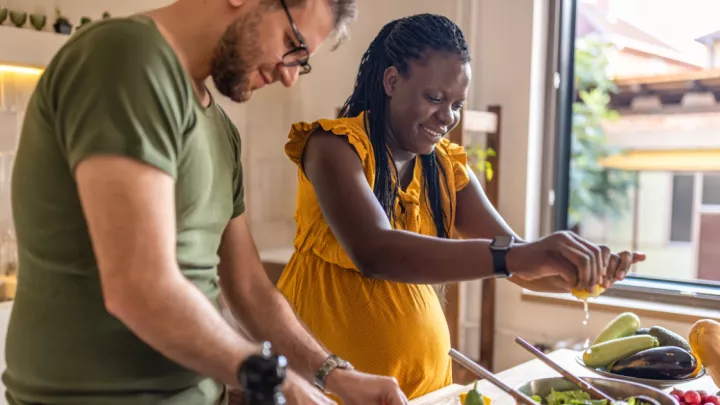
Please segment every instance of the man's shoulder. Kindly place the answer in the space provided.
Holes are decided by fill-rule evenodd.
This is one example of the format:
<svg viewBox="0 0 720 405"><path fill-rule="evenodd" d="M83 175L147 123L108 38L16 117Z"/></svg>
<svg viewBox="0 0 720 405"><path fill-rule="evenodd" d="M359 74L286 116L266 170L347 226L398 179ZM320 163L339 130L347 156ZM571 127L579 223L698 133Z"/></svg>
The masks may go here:
<svg viewBox="0 0 720 405"><path fill-rule="evenodd" d="M51 70L54 64L65 67L69 65L96 64L105 66L112 65L122 66L125 70L130 65L145 66L152 65L153 62L169 63L174 64L179 63L170 46L150 18L143 16L130 16L132 17L116 18L99 21L81 29L71 37L69 41L59 51L50 65Z"/></svg>
<svg viewBox="0 0 720 405"><path fill-rule="evenodd" d="M126 45L134 48L138 50L146 47L148 43L153 44L161 41L162 37L157 28L149 17L141 16L133 16L129 17L116 18L99 21L79 30L79 32L75 33L60 52L64 52L80 48L84 49L115 45Z"/></svg>

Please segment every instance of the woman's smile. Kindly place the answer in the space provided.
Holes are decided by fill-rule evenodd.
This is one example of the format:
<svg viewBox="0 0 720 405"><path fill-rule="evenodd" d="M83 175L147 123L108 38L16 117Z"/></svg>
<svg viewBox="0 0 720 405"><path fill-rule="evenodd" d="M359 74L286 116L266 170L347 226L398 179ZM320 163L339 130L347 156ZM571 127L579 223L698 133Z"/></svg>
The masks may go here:
<svg viewBox="0 0 720 405"><path fill-rule="evenodd" d="M445 131L439 131L432 129L429 128L421 124L420 126L423 130L424 133L430 137L433 141L435 143L439 142L441 140L445 133Z"/></svg>

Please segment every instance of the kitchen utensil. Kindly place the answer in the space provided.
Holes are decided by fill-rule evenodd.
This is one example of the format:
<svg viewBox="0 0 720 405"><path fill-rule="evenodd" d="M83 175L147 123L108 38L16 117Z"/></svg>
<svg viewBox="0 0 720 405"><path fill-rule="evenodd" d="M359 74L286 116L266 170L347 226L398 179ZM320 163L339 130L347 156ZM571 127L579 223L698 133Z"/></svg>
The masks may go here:
<svg viewBox="0 0 720 405"><path fill-rule="evenodd" d="M486 379L511 396L516 400L518 404L527 405L539 405L529 396L521 393L515 390L501 381L491 372L475 362L455 349L451 349L449 354L451 358L461 365L474 373L479 377Z"/></svg>
<svg viewBox="0 0 720 405"><path fill-rule="evenodd" d="M614 401L614 398L596 388L586 381L582 380L577 376L566 370L528 342L518 336L514 341L541 361L570 381L578 385L596 399L605 399L609 401Z"/></svg>

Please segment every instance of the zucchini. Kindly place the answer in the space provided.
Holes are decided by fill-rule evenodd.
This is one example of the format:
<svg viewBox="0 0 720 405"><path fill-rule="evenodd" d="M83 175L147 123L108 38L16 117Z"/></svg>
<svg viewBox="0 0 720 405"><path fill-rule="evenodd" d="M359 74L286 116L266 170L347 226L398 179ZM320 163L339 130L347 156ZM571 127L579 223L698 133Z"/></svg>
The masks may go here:
<svg viewBox="0 0 720 405"><path fill-rule="evenodd" d="M672 380L679 380L687 378L691 376L697 366L697 361L691 353L681 348L673 346L666 346L649 349L639 352L618 361L613 364L609 371L615 374L632 377L649 379Z"/></svg>
<svg viewBox="0 0 720 405"><path fill-rule="evenodd" d="M593 342L594 345L616 339L634 335L640 327L640 320L638 316L630 312L626 312L620 314L610 321L598 335Z"/></svg>
<svg viewBox="0 0 720 405"><path fill-rule="evenodd" d="M647 335L635 335L620 338L592 345L583 354L583 360L586 366L593 368L601 368L605 367L609 364L639 352L659 346L657 338Z"/></svg>

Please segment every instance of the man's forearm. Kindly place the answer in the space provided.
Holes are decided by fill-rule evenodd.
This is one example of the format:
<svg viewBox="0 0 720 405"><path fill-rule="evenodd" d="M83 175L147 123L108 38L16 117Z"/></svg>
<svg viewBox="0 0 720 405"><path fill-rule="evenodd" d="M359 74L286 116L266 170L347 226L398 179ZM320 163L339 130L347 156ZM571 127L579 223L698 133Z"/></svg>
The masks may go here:
<svg viewBox="0 0 720 405"><path fill-rule="evenodd" d="M156 277L151 280L144 278L141 282L112 280L113 283L120 283L125 285L115 285L114 296L107 298L108 310L133 331L137 336L164 355L178 363L203 375L211 377L231 386L238 387L236 372L240 363L251 354L260 351L259 346L251 343L244 339L232 329L202 293L185 279L177 271L178 277Z"/></svg>
<svg viewBox="0 0 720 405"><path fill-rule="evenodd" d="M223 288L227 293L224 297L233 312L238 318L248 333L255 339L270 341L275 349L287 357L290 365L294 370L309 381L313 382L316 373L329 354L317 341L300 321L287 301L277 289L268 281L261 286L255 285L252 292L236 292L229 288Z"/></svg>

